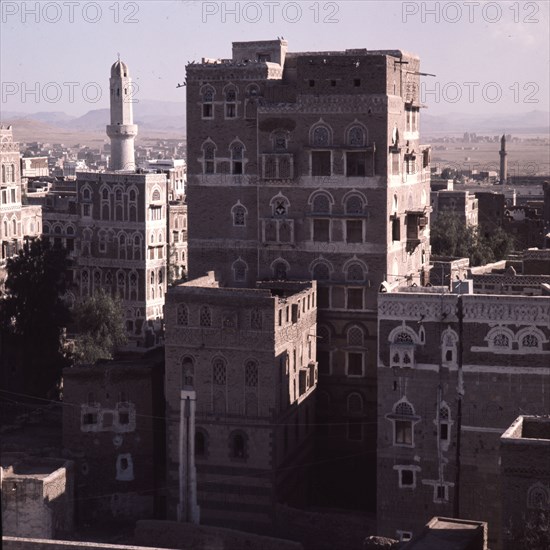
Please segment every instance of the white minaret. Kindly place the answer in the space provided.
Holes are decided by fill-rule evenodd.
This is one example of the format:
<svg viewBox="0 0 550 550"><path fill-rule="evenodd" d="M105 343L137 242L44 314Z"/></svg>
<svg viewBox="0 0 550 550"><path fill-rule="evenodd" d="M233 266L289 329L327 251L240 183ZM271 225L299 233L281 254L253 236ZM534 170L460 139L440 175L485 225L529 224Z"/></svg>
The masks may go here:
<svg viewBox="0 0 550 550"><path fill-rule="evenodd" d="M119 60L111 66L110 87L110 124L106 129L111 142L111 151L110 170L134 171L136 167L135 163L134 140L137 133L137 125L133 125L132 94L131 80L127 65Z"/></svg>

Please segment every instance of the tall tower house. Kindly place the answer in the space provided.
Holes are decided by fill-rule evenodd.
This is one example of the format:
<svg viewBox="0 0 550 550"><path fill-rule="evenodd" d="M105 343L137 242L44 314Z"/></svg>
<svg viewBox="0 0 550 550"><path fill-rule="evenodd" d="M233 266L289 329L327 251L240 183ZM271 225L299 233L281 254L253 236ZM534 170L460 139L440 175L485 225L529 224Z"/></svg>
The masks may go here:
<svg viewBox="0 0 550 550"><path fill-rule="evenodd" d="M506 138L504 133L501 138L501 148L499 152L500 158L500 184L504 185L507 181L508 176L507 175L507 161L506 142Z"/></svg>
<svg viewBox="0 0 550 550"><path fill-rule="evenodd" d="M186 66L188 147L189 277L194 279L215 268L227 285L252 288L258 280L317 280L317 356L319 379L316 402L317 454L324 465L317 468L314 500L351 507L374 507L375 450L376 446L377 304L379 290L407 284L423 284L427 278L430 251L429 236L430 148L420 142L419 57L397 50L376 51L363 49L323 52L290 52L286 40L234 42L231 59L206 59Z"/></svg>
<svg viewBox="0 0 550 550"><path fill-rule="evenodd" d="M137 125L133 125L132 92L132 83L127 65L119 59L111 66L110 87L110 123L106 129L111 142L111 155L110 170L116 170L131 171L135 170L135 164L134 141L137 134Z"/></svg>

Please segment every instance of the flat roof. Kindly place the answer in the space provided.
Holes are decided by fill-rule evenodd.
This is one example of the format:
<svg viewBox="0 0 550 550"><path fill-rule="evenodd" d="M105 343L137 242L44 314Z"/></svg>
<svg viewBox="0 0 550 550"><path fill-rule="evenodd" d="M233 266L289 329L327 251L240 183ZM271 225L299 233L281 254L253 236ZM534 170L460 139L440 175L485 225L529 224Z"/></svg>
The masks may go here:
<svg viewBox="0 0 550 550"><path fill-rule="evenodd" d="M434 517L424 528L420 534L403 547L403 550L470 550L474 548L472 544L479 540L480 543L478 549L483 550L486 548L484 544L486 528L486 523L482 522L440 517Z"/></svg>

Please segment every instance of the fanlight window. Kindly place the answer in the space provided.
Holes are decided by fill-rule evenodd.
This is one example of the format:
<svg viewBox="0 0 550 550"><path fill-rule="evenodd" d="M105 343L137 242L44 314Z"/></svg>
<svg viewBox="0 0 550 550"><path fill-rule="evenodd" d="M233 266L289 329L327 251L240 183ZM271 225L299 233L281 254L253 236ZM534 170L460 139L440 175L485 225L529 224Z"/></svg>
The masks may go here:
<svg viewBox="0 0 550 550"><path fill-rule="evenodd" d="M203 102L207 103L211 103L213 101L214 91L212 88L206 88L206 89L203 94Z"/></svg>
<svg viewBox="0 0 550 550"><path fill-rule="evenodd" d="M360 147L365 145L365 134L363 129L359 126L354 126L349 130L348 135L348 145L355 147Z"/></svg>
<svg viewBox="0 0 550 550"><path fill-rule="evenodd" d="M353 195L346 200L345 210L347 214L363 214L363 202L361 198L357 195Z"/></svg>
<svg viewBox="0 0 550 550"><path fill-rule="evenodd" d="M281 132L279 132L275 134L273 139L274 149L277 152L283 152L287 150L287 135Z"/></svg>
<svg viewBox="0 0 550 550"><path fill-rule="evenodd" d="M328 197L324 194L319 194L314 197L312 204L312 211L315 213L327 214L330 213L330 202Z"/></svg>
<svg viewBox="0 0 550 550"><path fill-rule="evenodd" d="M494 347L501 348L509 348L510 346L510 341L509 337L505 334L501 333L497 333L493 338L492 343Z"/></svg>
<svg viewBox="0 0 550 550"><path fill-rule="evenodd" d="M187 326L188 324L188 311L187 306L183 304L179 304L177 310L177 325L183 326Z"/></svg>
<svg viewBox="0 0 550 550"><path fill-rule="evenodd" d="M218 358L214 360L213 367L213 383L216 385L226 385L226 367L225 363L223 359Z"/></svg>
<svg viewBox="0 0 550 550"><path fill-rule="evenodd" d="M359 263L355 263L348 266L346 280L352 282L359 282L364 281L364 269Z"/></svg>
<svg viewBox="0 0 550 550"><path fill-rule="evenodd" d="M313 146L320 146L322 147L330 145L330 133L327 127L322 126L318 126L313 130L312 141Z"/></svg>
<svg viewBox="0 0 550 550"><path fill-rule="evenodd" d="M159 190L155 190L152 195L152 200L155 201L160 201L161 197L160 195L160 191Z"/></svg>
<svg viewBox="0 0 550 550"><path fill-rule="evenodd" d="M245 366L245 386L250 387L258 387L258 365L253 361L248 361Z"/></svg>
<svg viewBox="0 0 550 550"><path fill-rule="evenodd" d="M364 338L363 331L358 327L353 327L348 330L347 336L348 338L348 346L363 346L363 336Z"/></svg>
<svg viewBox="0 0 550 550"><path fill-rule="evenodd" d="M530 334L529 334L524 336L521 340L521 346L524 348L538 348L539 346L539 340L536 335Z"/></svg>
<svg viewBox="0 0 550 550"><path fill-rule="evenodd" d="M315 280L321 281L325 280L329 280L330 276L330 272L329 267L326 263L320 262L315 265L313 269L312 278Z"/></svg>

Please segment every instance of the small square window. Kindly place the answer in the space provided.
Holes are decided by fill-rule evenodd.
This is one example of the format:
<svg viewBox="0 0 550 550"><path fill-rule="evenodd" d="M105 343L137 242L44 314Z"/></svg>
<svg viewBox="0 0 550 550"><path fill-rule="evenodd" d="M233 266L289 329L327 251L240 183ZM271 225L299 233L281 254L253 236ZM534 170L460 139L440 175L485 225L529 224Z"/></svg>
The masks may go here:
<svg viewBox="0 0 550 550"><path fill-rule="evenodd" d="M213 118L213 105L211 104L203 104L203 113L202 111L203 118Z"/></svg>
<svg viewBox="0 0 550 550"><path fill-rule="evenodd" d="M400 469L400 483L401 487L410 487L414 486L414 474L413 470L406 469L402 469L401 471Z"/></svg>
<svg viewBox="0 0 550 550"><path fill-rule="evenodd" d="M83 424L86 425L92 425L97 424L98 420L98 416L97 413L87 413L83 415Z"/></svg>
<svg viewBox="0 0 550 550"><path fill-rule="evenodd" d="M440 501L444 501L448 500L447 497L447 487L443 485L438 485L436 488L436 499Z"/></svg>
<svg viewBox="0 0 550 550"><path fill-rule="evenodd" d="M330 242L330 220L326 219L314 219L313 222L313 241L318 242Z"/></svg>
<svg viewBox="0 0 550 550"><path fill-rule="evenodd" d="M440 424L440 439L444 441L448 441L449 437L449 427L448 423L445 422Z"/></svg>
<svg viewBox="0 0 550 550"><path fill-rule="evenodd" d="M309 87L314 87L315 85L315 80L311 79L309 81Z"/></svg>
<svg viewBox="0 0 550 550"><path fill-rule="evenodd" d="M331 80L330 83L331 87L335 87L336 85L336 80Z"/></svg>
<svg viewBox="0 0 550 550"><path fill-rule="evenodd" d="M346 220L346 243L363 243L363 220Z"/></svg>
<svg viewBox="0 0 550 550"><path fill-rule="evenodd" d="M350 376L363 376L363 353L358 353L348 352L348 370L347 374Z"/></svg>
<svg viewBox="0 0 550 550"><path fill-rule="evenodd" d="M354 82L354 87L359 87L361 84L361 80L359 79L354 79L353 84Z"/></svg>
<svg viewBox="0 0 550 550"><path fill-rule="evenodd" d="M129 424L129 412L125 411L119 411L118 416L118 418L119 424L124 425Z"/></svg>
<svg viewBox="0 0 550 550"><path fill-rule="evenodd" d="M347 309L363 309L363 288L347 288Z"/></svg>

